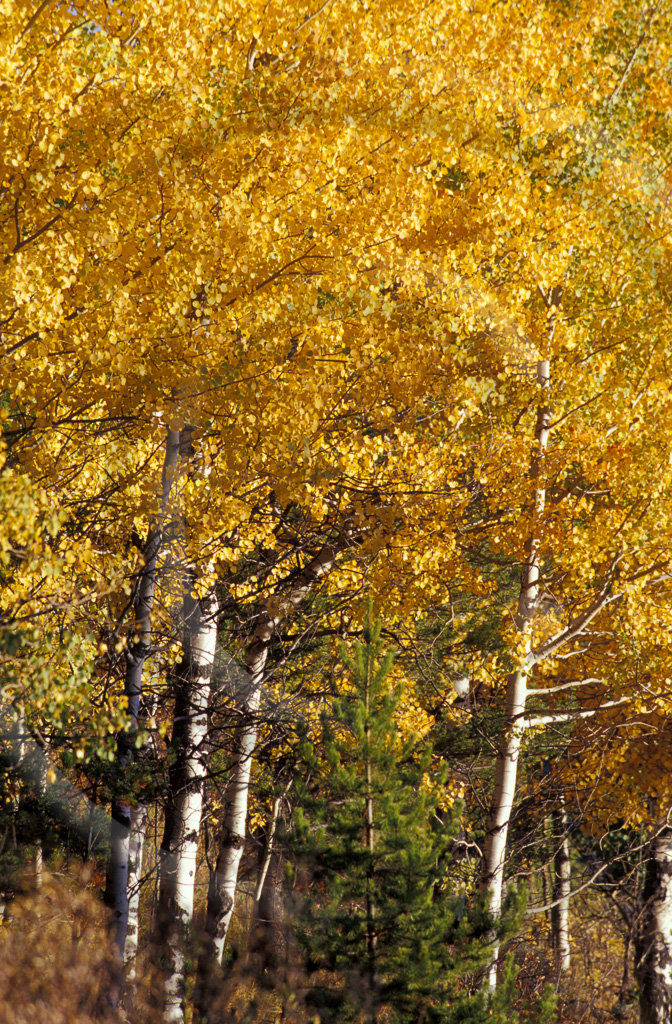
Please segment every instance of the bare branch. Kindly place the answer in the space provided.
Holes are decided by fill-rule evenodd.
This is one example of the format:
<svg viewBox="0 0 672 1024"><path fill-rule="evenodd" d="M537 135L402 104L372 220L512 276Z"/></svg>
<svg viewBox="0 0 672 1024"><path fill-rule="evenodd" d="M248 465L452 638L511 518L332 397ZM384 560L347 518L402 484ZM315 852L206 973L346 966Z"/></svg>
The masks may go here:
<svg viewBox="0 0 672 1024"><path fill-rule="evenodd" d="M533 697L550 695L575 686L580 686L595 683L604 683L604 680L596 677L591 677L581 680L573 680L553 687L534 689L528 689L528 696Z"/></svg>
<svg viewBox="0 0 672 1024"><path fill-rule="evenodd" d="M624 697L616 700L607 702L595 708L583 710L579 709L540 716L533 718L525 718L524 713L514 718L517 726L525 728L532 728L549 724L558 724L591 717L604 710L630 702L633 697Z"/></svg>
<svg viewBox="0 0 672 1024"><path fill-rule="evenodd" d="M619 559L615 559L608 576L608 581L594 600L585 610L562 631L535 650L531 651L526 660L527 665L531 667L550 656L572 639L580 634L595 616L611 602L621 597L623 593L619 592L614 594L610 593L613 580L613 573Z"/></svg>

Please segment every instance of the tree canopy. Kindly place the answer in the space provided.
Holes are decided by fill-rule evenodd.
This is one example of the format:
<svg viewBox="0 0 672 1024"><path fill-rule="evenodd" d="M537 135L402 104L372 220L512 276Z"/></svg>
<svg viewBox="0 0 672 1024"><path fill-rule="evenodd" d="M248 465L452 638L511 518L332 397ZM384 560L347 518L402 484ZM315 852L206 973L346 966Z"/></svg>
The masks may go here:
<svg viewBox="0 0 672 1024"><path fill-rule="evenodd" d="M24 773L7 795L9 829L24 802L65 781L113 818L106 900L116 915L119 953L141 904L144 835L150 821L165 828L151 932L168 979L165 1020L183 1019L190 963L198 963L197 1002L215 981L258 824L283 779L290 819L298 792L289 785L302 730L332 711L335 638L351 642L369 598L380 608L410 694L399 729L406 735L419 719L446 756L446 784L465 799L462 824L483 857L471 881L498 918L515 840L549 816L533 795L542 791L589 836L617 827L665 829L669 810L670 507L672 476L670 365L671 8L610 0L507 4L496 0L329 0L325 3L121 0L6 2L0 47L0 326L2 457L0 488L0 660L6 764L21 769L29 741L54 763L43 780ZM194 895L198 870L209 872L207 908ZM542 783L531 765L543 747Z"/></svg>

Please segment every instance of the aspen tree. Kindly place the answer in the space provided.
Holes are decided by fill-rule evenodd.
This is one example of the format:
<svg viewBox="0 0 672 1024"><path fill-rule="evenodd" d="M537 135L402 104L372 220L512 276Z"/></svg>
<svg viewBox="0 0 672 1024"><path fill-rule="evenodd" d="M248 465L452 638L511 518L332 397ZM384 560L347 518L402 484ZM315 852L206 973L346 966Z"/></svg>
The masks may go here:
<svg viewBox="0 0 672 1024"><path fill-rule="evenodd" d="M208 469L185 482L183 513L195 526L185 559L199 570L214 560L220 583L251 621L248 635L230 645L246 653L251 685L235 747L221 852L226 888L209 920L217 933L233 902L269 646L285 627L274 600L292 595L294 566L302 602L301 572L354 521L363 543L339 550L319 577L330 599L356 594L363 581L401 615L412 615L463 585L488 598L482 565L496 558L527 573L500 664L478 664L479 681L512 680L491 822L486 887L501 888L515 764L524 730L618 711L630 695L598 652L618 599L636 638L644 634L668 559L669 426L669 247L666 224L670 157L664 118L672 100L667 69L670 14L664 4L645 12L615 0L519 6L384 2L370 7L204 2L197 9L174 2L6 5L0 159L1 332L13 464L51 494L65 521L53 541L64 562L59 583L23 563L16 588L42 601L52 627L65 588L96 599L96 612L72 614L79 635L121 636L117 617L142 575L132 554L160 513L157 456L178 397L189 406L195 445ZM553 411L543 480L533 481L530 441L540 390ZM126 847L115 838L113 903L124 920ZM547 306L534 301L562 279L566 292L549 346ZM548 364L546 388L529 380L528 364ZM575 675L569 669L590 640L590 654ZM116 672L113 650L96 671ZM548 496L541 512L529 490ZM535 609L535 588L550 600Z"/></svg>
<svg viewBox="0 0 672 1024"><path fill-rule="evenodd" d="M638 862L643 864L643 875L637 900L633 899L631 931L634 948L634 975L637 983L642 1020L655 1022L667 1019L672 999L672 979L669 969L671 948L670 913L671 908L669 819L672 784L669 743L670 659L670 622L663 597L670 585L665 576L645 611L646 635L636 641L622 632L623 650L611 650L619 672L628 679L632 698L625 721L603 723L590 729L587 721L575 730L567 763L561 772L565 782L570 783L580 803L587 828L597 835L608 832L618 821L637 837ZM616 625L622 628L624 615Z"/></svg>
<svg viewBox="0 0 672 1024"><path fill-rule="evenodd" d="M216 653L218 605L216 595L211 591L201 599L192 591L197 581L187 578L187 591L184 598L184 627L183 660L175 669L176 693L171 747L172 759L169 771L169 790L161 855L157 937L167 963L164 1019L168 1022L180 1022L184 1016L184 994L183 990L185 950L193 917L194 893L207 761L207 718L212 676Z"/></svg>
<svg viewBox="0 0 672 1024"><path fill-rule="evenodd" d="M246 667L248 675L243 710L243 723L236 729L233 739L234 758L225 792L226 807L215 868L210 875L203 949L199 961L199 984L196 1000L202 1013L207 1013L207 1008L213 964L221 961L225 941L234 907L238 871L246 836L246 822L252 760L256 744L260 699L269 647L277 627L283 618L299 606L323 575L329 572L338 556L354 544L357 534L347 525L338 539L324 547L276 596L272 612L264 611L246 651Z"/></svg>
<svg viewBox="0 0 672 1024"><path fill-rule="evenodd" d="M131 809L131 822L129 844L129 863L127 891L128 895L128 923L124 948L124 963L128 965L126 975L128 983L132 985L136 978L136 968L135 964L139 949L140 909L140 902L143 877L143 856L146 830L148 822L149 806L145 803L141 803Z"/></svg>
<svg viewBox="0 0 672 1024"><path fill-rule="evenodd" d="M659 830L651 845L646 863L646 876L643 893L643 905L635 947L635 971L639 992L641 1024L662 1024L670 1019L672 1012L672 835L669 826Z"/></svg>
<svg viewBox="0 0 672 1024"><path fill-rule="evenodd" d="M554 905L551 909L551 923L558 976L570 970L571 954L569 928L569 908L571 888L571 871L570 850L568 834L568 822L563 800L561 799L559 808L554 811L552 816L553 826L553 841L556 848L553 859L553 882L552 893Z"/></svg>
<svg viewBox="0 0 672 1024"><path fill-rule="evenodd" d="M158 557L162 542L170 492L174 477L179 451L179 432L167 429L161 485L159 516L149 529L142 553L142 565L136 577L132 605L134 616L134 636L126 651L126 666L124 692L127 702L130 730L120 735L118 746L118 769L123 782L123 774L131 763L140 707L143 669L150 652L152 631L151 615L156 587ZM116 943L122 958L125 949L129 909L128 897L131 830L131 806L126 800L116 799L111 806L112 829L106 893L106 901L115 914Z"/></svg>

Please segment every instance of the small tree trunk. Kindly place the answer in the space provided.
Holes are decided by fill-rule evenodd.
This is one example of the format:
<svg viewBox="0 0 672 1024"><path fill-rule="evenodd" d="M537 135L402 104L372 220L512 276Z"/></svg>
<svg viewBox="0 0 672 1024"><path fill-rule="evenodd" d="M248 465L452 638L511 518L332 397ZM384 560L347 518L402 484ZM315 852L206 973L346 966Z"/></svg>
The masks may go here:
<svg viewBox="0 0 672 1024"><path fill-rule="evenodd" d="M246 722L235 731L234 738L234 764L225 790L224 799L226 808L215 871L211 873L209 885L206 922L206 931L211 943L212 955L217 962L221 963L224 946L235 904L235 896L239 867L245 843L248 799L252 760L256 746L261 689L261 679L266 661L266 649L257 658L251 691L245 707ZM248 658L248 668L252 660Z"/></svg>
<svg viewBox="0 0 672 1024"><path fill-rule="evenodd" d="M523 567L516 619L516 624L521 636L520 652L518 666L509 677L506 694L503 732L497 757L493 798L488 819L481 891L488 897L490 912L496 920L501 915L505 859L509 824L513 808L516 789L518 763L524 730L521 721L525 711L527 691L528 658L532 648L532 627L539 591L540 568L539 561L540 533L540 519L545 509L545 490L544 465L550 429L550 409L546 400L550 379L550 365L548 361L539 361L537 365L537 380L540 390L535 434L536 444L530 464L529 475L535 487L533 512L526 547L526 560ZM494 943L493 960L487 972L486 983L490 989L496 988L498 944Z"/></svg>
<svg viewBox="0 0 672 1024"><path fill-rule="evenodd" d="M134 735L137 729L142 687L143 668L150 652L151 636L151 614L154 598L158 556L162 541L165 515L179 452L179 432L168 429L166 437L163 470L160 512L157 523L149 529L143 551L144 564L136 579L136 593L133 601L135 641L128 646L126 654L125 695L127 699L131 730L119 736L117 753L117 780L122 782L133 759ZM124 954L129 913L128 894L131 821L131 806L127 800L118 798L112 801L110 855L108 865L105 901L114 913L114 938L121 959Z"/></svg>
<svg viewBox="0 0 672 1024"><path fill-rule="evenodd" d="M128 898L129 904L128 926L124 951L124 961L128 966L126 977L129 982L133 982L136 976L135 961L138 952L139 930L139 916L142 876L142 870L145 834L147 825L149 808L147 804L140 804L131 811L131 828L129 846Z"/></svg>
<svg viewBox="0 0 672 1024"><path fill-rule="evenodd" d="M569 919L569 896L571 889L571 869L567 828L567 817L565 809L562 805L559 810L553 811L553 835L555 847L553 897L554 905L551 909L551 925L558 977L570 968Z"/></svg>
<svg viewBox="0 0 672 1024"><path fill-rule="evenodd" d="M130 855L129 847L131 824L131 810L129 805L121 801L115 801L112 807L110 843L110 855L107 872L105 902L114 912L114 938L117 948L121 953L125 947L129 913L128 894L129 861Z"/></svg>
<svg viewBox="0 0 672 1024"><path fill-rule="evenodd" d="M666 827L652 842L648 859L644 892L644 907L641 915L639 932L635 944L635 973L639 990L641 1024L669 1024L672 1019L672 828Z"/></svg>
<svg viewBox="0 0 672 1024"><path fill-rule="evenodd" d="M124 955L124 962L126 966L126 981L130 983L129 992L131 1003L134 997L132 989L136 978L136 959L138 954L140 902L143 879L143 859L149 816L149 804L143 802L131 810L131 830L129 840L129 863L128 886L129 916ZM149 701L144 701L147 717L153 716L156 710L156 701L153 694Z"/></svg>
<svg viewBox="0 0 672 1024"><path fill-rule="evenodd" d="M193 597L191 591L194 581L190 580L189 590L184 599L185 628L183 661L177 671L175 712L172 741L174 759L169 771L169 792L161 854L159 900L157 924L166 970L164 1019L171 1024L183 1021L183 987L186 945L193 917L194 891L205 779L207 770L207 716L216 649L218 604L213 591L200 601Z"/></svg>
<svg viewBox="0 0 672 1024"><path fill-rule="evenodd" d="M373 865L374 850L375 846L373 792L372 793L371 736L370 714L371 660L367 651L365 691L365 710L367 718L365 729L366 750L365 754L366 790L366 807L365 811L366 831L366 844L370 860L367 874L366 897L366 917L369 995L371 1010L370 1021L375 1024L377 1020L377 1008L376 991L377 987L376 966L376 946Z"/></svg>
<svg viewBox="0 0 672 1024"><path fill-rule="evenodd" d="M320 578L331 569L340 553L353 544L349 523L335 542L328 544L295 576L291 584L277 594L273 602L273 611L266 609L262 614L247 650L246 662L247 676L246 693L242 709L243 721L233 735L233 762L225 793L225 811L216 866L210 876L205 927L199 965L199 975L194 1004L203 1016L207 1016L213 984L213 967L221 962L227 934L234 908L238 872L245 842L248 798L252 761L255 751L259 724L258 719L262 688L269 648L278 624L300 605Z"/></svg>
<svg viewBox="0 0 672 1024"><path fill-rule="evenodd" d="M488 897L488 908L494 919L499 918L502 909L503 897L504 868L506 856L508 830L516 792L517 768L522 742L523 731L516 723L517 716L524 713L527 692L525 671L519 669L509 677L506 696L506 713L503 736L497 756L493 800L488 820L485 848L484 876L481 891ZM496 941L493 945L493 958L487 973L487 987L494 990L497 979L497 962L499 947Z"/></svg>

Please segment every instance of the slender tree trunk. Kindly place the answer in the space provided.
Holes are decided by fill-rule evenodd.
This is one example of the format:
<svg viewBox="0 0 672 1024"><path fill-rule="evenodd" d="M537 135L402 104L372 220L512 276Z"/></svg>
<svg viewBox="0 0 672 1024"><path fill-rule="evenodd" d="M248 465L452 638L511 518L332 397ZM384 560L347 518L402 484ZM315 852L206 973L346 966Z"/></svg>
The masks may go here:
<svg viewBox="0 0 672 1024"><path fill-rule="evenodd" d="M570 968L569 919L569 896L571 889L571 868L567 827L567 815L563 805L553 812L553 840L555 845L553 897L554 905L551 909L551 926L558 978Z"/></svg>
<svg viewBox="0 0 672 1024"><path fill-rule="evenodd" d="M168 429L166 437L162 481L160 512L156 523L149 530L143 550L144 564L137 577L133 604L134 618L133 637L137 637L127 648L124 692L127 699L131 729L119 737L117 755L117 778L122 784L133 759L134 735L137 729L142 686L143 669L151 648L151 614L155 592L158 556L161 545L168 500L179 453L179 432ZM119 797L113 801L111 811L111 835L105 901L114 913L114 939L121 958L124 953L129 913L128 892L131 824L131 807L127 800Z"/></svg>
<svg viewBox="0 0 672 1024"><path fill-rule="evenodd" d="M139 916L144 845L149 809L148 804L140 804L131 811L131 829L129 843L129 860L128 893L129 908L128 923L124 953L124 961L128 966L126 977L129 982L133 982L136 976L135 961L138 952L139 930Z"/></svg>
<svg viewBox="0 0 672 1024"><path fill-rule="evenodd" d="M485 848L484 876L482 890L489 898L488 907L495 920L500 916L502 907L504 871L509 824L515 797L518 761L521 748L523 730L516 723L516 716L524 713L526 697L526 674L518 669L509 679L506 696L506 712L503 737L498 750L493 798L488 821ZM496 985L497 958L499 954L499 947L496 942L493 948L493 959L487 975L489 988L494 989Z"/></svg>
<svg viewBox="0 0 672 1024"><path fill-rule="evenodd" d="M489 909L496 920L501 915L504 872L509 824L515 799L518 763L524 730L522 722L526 707L528 662L532 647L532 627L539 591L540 566L539 562L540 522L545 506L544 464L550 428L550 409L547 403L550 368L547 359L537 363L537 382L540 388L535 435L536 442L530 465L529 476L534 486L534 504L531 526L526 545L526 560L523 567L516 619L520 640L518 651L519 664L509 677L505 701L505 720L497 757L493 797L488 819L483 873L482 890L489 900ZM496 981L498 946L495 942L493 960L487 974L487 985L494 990Z"/></svg>
<svg viewBox="0 0 672 1024"><path fill-rule="evenodd" d="M262 688L269 648L278 624L299 606L320 578L332 568L339 554L354 542L348 529L344 529L337 541L326 545L273 599L271 612L268 608L262 614L247 650L246 661L247 678L245 695L241 711L242 721L233 736L233 762L225 793L225 811L216 865L210 876L203 946L199 962L199 977L195 1004L203 1015L207 1014L213 980L213 966L221 961L227 934L234 908L238 873L246 836L246 821L252 760L256 746Z"/></svg>
<svg viewBox="0 0 672 1024"><path fill-rule="evenodd" d="M366 755L365 771L366 775L366 805L365 812L366 834L366 844L369 855L369 865L367 873L366 896L367 943L369 994L372 1024L376 1024L377 1012L376 990L377 986L376 969L376 938L374 920L375 916L373 874L373 859L375 846L373 794L372 789L372 769L370 756L371 744L370 707L371 665L370 657L367 652L365 696L365 711L367 718L365 727Z"/></svg>
<svg viewBox="0 0 672 1024"><path fill-rule="evenodd" d="M144 844L147 825L149 808L147 804L140 804L131 810L131 829L129 843L128 901L129 912L123 961L125 968L123 980L123 995L122 1000L125 1019L134 1020L137 1012L137 986L138 978L137 959L139 948L139 923Z"/></svg>
<svg viewBox="0 0 672 1024"><path fill-rule="evenodd" d="M221 962L224 945L234 908L236 887L239 867L245 843L248 799L252 760L256 746L262 679L267 658L267 644L270 639L270 632L267 638L260 639L258 644L250 649L247 666L252 678L249 695L244 708L245 721L234 733L234 762L224 794L225 814L215 870L210 876L206 922L206 931L212 947L212 954L217 962Z"/></svg>
<svg viewBox="0 0 672 1024"><path fill-rule="evenodd" d="M218 606L213 590L201 601L192 595L193 578L184 599L184 658L176 673L176 692L175 713L171 747L174 760L169 769L169 791L160 864L160 882L157 924L166 970L164 1020L170 1024L177 1024L184 1019L183 992L186 946L193 917L195 883L205 781L207 770L207 717L216 650Z"/></svg>
<svg viewBox="0 0 672 1024"><path fill-rule="evenodd" d="M132 986L136 979L136 959L138 953L140 902L143 879L143 861L149 816L149 803L142 803L133 808L131 814L131 831L129 841L129 868L128 889L129 911L128 924L124 954L124 963L127 967L126 972L126 981ZM156 696L152 694L149 700L144 699L148 717L153 716L156 710ZM132 1000L134 994L129 990Z"/></svg>
<svg viewBox="0 0 672 1024"><path fill-rule="evenodd" d="M641 1024L669 1024L672 1019L672 827L666 827L652 842L647 865L644 893L644 903L639 930L635 943L635 973L639 990Z"/></svg>

